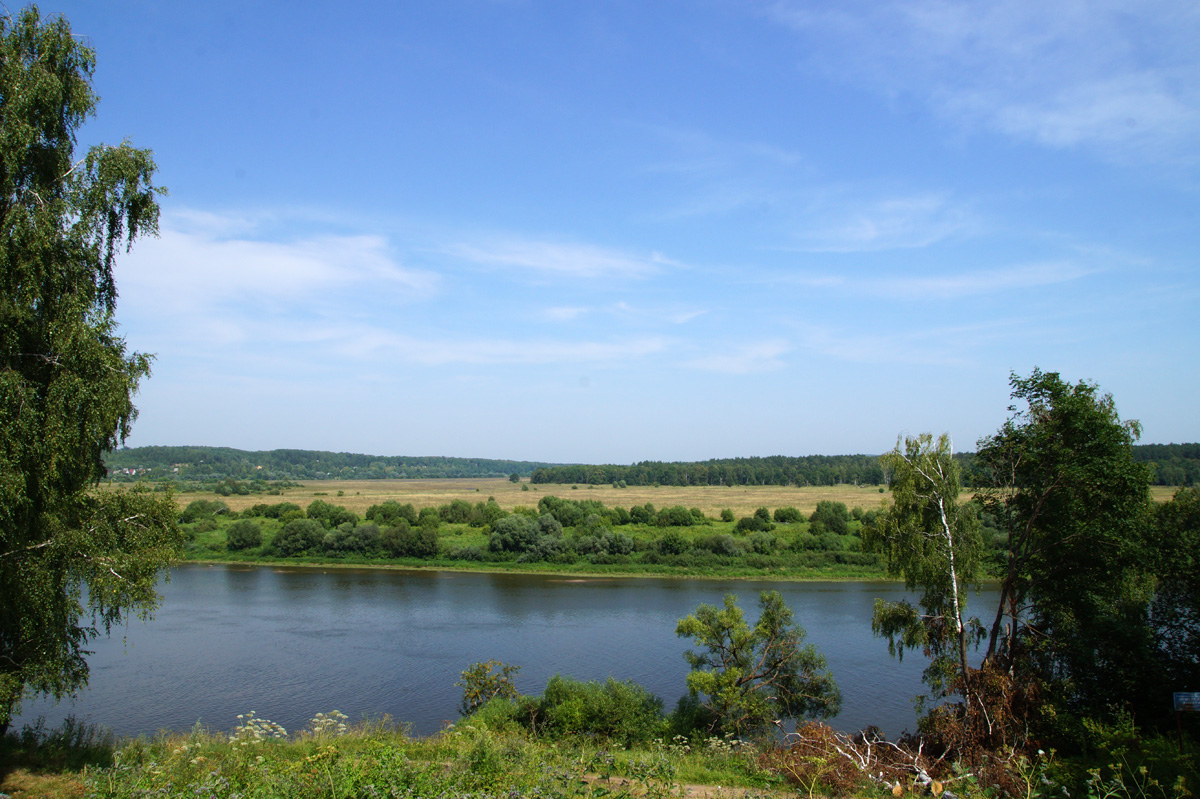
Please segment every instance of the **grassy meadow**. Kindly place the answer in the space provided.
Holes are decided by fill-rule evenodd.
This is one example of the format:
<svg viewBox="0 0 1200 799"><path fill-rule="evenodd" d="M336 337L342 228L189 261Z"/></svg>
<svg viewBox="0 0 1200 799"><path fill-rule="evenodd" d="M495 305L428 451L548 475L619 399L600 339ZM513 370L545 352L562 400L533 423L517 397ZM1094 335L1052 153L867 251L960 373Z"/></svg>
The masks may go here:
<svg viewBox="0 0 1200 799"><path fill-rule="evenodd" d="M323 499L361 515L372 505L389 500L412 504L417 508L434 507L459 499L474 503L492 496L503 509L510 511L518 507L536 507L540 498L549 495L575 500L597 500L608 506L628 507L649 502L658 507L674 506L699 507L707 516L716 517L722 509L731 509L737 517L749 515L757 508L795 507L807 515L814 510L818 502L826 500L845 503L848 507L862 506L865 510L877 509L885 495L878 486L843 485L819 487L771 486L636 486L617 488L607 485L530 484L526 479L514 484L505 478L457 478L453 479L307 481L299 488L282 489L277 496L265 497L258 495L220 497L232 510L241 511L258 503L288 501L305 506L314 499ZM213 499L212 491L187 491L176 495L181 509L195 499Z"/></svg>
<svg viewBox="0 0 1200 799"><path fill-rule="evenodd" d="M459 499L473 503L492 496L503 509L510 511L518 507L535 507L542 496L596 500L606 505L628 507L649 502L658 507L677 505L700 508L707 516L716 517L722 509L731 509L738 518L752 514L756 508L796 507L805 515L810 514L820 501L841 502L852 508L858 506L866 510L878 509L886 494L878 485L840 485L815 487L777 486L636 486L617 488L607 485L530 484L526 478L515 484L504 478L457 478L449 479L306 481L298 488L281 489L276 496L253 495L221 497L231 510L240 511L262 502L290 501L304 506L319 497L361 515L371 506L389 500L413 504L416 508L433 507ZM176 494L181 509L195 499L213 499L212 491L187 491ZM1177 489L1169 486L1151 486L1154 501L1166 502Z"/></svg>

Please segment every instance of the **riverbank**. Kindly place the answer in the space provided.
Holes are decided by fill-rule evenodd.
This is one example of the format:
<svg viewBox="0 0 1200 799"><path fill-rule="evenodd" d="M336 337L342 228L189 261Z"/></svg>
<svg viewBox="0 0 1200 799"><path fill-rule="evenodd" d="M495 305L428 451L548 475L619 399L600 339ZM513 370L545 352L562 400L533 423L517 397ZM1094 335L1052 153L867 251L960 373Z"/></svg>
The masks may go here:
<svg viewBox="0 0 1200 799"><path fill-rule="evenodd" d="M697 741L695 747L678 740L624 749L604 741L544 739L509 730L491 730L468 719L440 733L422 738L409 736L403 726L384 719L347 728L334 714L318 714L306 729L290 736L263 720L250 719L230 735L199 729L117 742L94 728L68 730L69 744L57 730L23 745L12 738L0 747L0 796L56 798L94 796L121 799L149 796L285 796L294 798L415 796L536 797L688 797L692 799L738 799L745 796L782 797L794 792L782 775L759 764L759 748Z"/></svg>
<svg viewBox="0 0 1200 799"><path fill-rule="evenodd" d="M828 569L790 570L780 567L761 569L731 567L700 570L693 568L672 568L659 565L645 565L641 568L631 568L631 564L615 565L581 563L567 564L496 562L487 563L446 560L426 560L412 559L382 562L375 559L325 559L317 557L283 558L257 557L251 558L187 557L180 562L190 564L325 570L332 569L462 573L532 575L569 578L638 578L760 580L779 582L875 582L898 585L903 581L877 569L835 568Z"/></svg>

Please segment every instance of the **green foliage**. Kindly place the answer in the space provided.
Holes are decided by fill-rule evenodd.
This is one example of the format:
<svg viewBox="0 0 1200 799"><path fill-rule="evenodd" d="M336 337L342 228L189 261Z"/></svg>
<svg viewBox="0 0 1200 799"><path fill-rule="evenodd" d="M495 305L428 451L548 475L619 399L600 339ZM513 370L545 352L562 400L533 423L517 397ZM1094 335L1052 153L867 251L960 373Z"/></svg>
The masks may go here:
<svg viewBox="0 0 1200 799"><path fill-rule="evenodd" d="M654 523L661 527L685 527L694 525L696 522L690 510L682 506L672 506L661 509L658 513Z"/></svg>
<svg viewBox="0 0 1200 799"><path fill-rule="evenodd" d="M774 530L775 526L770 520L769 513L765 518L756 512L755 515L739 519L736 525L735 529L740 532L769 532Z"/></svg>
<svg viewBox="0 0 1200 799"><path fill-rule="evenodd" d="M655 541L655 547L659 553L666 555L678 555L688 551L690 547L690 542L679 532L675 530L668 530Z"/></svg>
<svg viewBox="0 0 1200 799"><path fill-rule="evenodd" d="M412 503L401 504L395 500L387 500L383 503L370 506L365 513L365 519L373 522L384 527L395 525L402 519L411 525L416 525L418 521L418 513Z"/></svg>
<svg viewBox="0 0 1200 799"><path fill-rule="evenodd" d="M513 514L496 522L489 538L488 547L491 552L503 552L522 553L533 549L541 534L541 529L536 519L523 515Z"/></svg>
<svg viewBox="0 0 1200 799"><path fill-rule="evenodd" d="M229 515L230 511L227 505L222 501L200 499L192 501L180 514L179 522L185 524L193 523L204 520L214 521L217 515Z"/></svg>
<svg viewBox="0 0 1200 799"><path fill-rule="evenodd" d="M735 518L734 512L730 508L725 508L720 511L720 521L728 523L734 522Z"/></svg>
<svg viewBox="0 0 1200 799"><path fill-rule="evenodd" d="M47 729L43 718L39 718L32 724L23 725L21 730L0 737L0 774L15 767L39 771L57 772L67 770L93 769L110 767L113 761L114 739L112 733L94 725L81 722L69 714L57 728Z"/></svg>
<svg viewBox="0 0 1200 799"><path fill-rule="evenodd" d="M716 459L703 462L681 462L677 463L643 462L632 466L610 465L574 465L542 466L533 470L531 482L600 485L624 482L632 486L662 485L685 486L699 485L724 486L749 485L832 485L843 483L875 485L883 482L883 473L876 458L864 455L845 455L841 456L767 457Z"/></svg>
<svg viewBox="0 0 1200 799"><path fill-rule="evenodd" d="M259 524L248 519L236 521L226 529L226 548L231 551L237 551L259 547L262 543L262 529Z"/></svg>
<svg viewBox="0 0 1200 799"><path fill-rule="evenodd" d="M383 530L380 536L380 547L389 557L400 558L404 557L428 559L438 555L438 537L436 531L426 527L413 528L402 518L396 525Z"/></svg>
<svg viewBox="0 0 1200 799"><path fill-rule="evenodd" d="M976 509L958 501L960 486L959 468L947 434L935 439L927 433L899 441L894 451L880 458L891 477L892 504L866 535L866 546L885 555L890 573L903 576L908 589L921 589L920 611L906 600L894 603L877 600L872 625L874 632L888 639L889 653L902 657L905 650L920 649L931 659L924 678L938 697L945 696L955 678L966 693L968 638L981 633L981 626L965 617L967 587L977 576L982 546ZM847 515L843 503L828 503L826 519L836 514Z"/></svg>
<svg viewBox="0 0 1200 799"><path fill-rule="evenodd" d="M357 515L343 507L319 499L315 499L306 510L306 517L311 520L319 522L326 529L336 528L341 525L347 523L354 525L358 523Z"/></svg>
<svg viewBox="0 0 1200 799"><path fill-rule="evenodd" d="M242 516L258 516L266 518L278 519L289 521L293 518L304 518L303 510L299 505L289 502L282 502L275 504L259 503L244 511Z"/></svg>
<svg viewBox="0 0 1200 799"><path fill-rule="evenodd" d="M74 149L78 131L93 114L98 99L90 87L96 56L61 15L43 20L35 6L0 18L0 609L0 733L27 691L62 696L78 690L87 681L86 643L132 612L146 612L156 604L155 583L160 569L176 557L183 543L170 497L138 491L118 494L91 491L106 474L102 455L123 443L137 414L131 399L150 371L151 355L127 353L114 316L117 294L113 273L116 256L142 235L157 232L158 210L152 153L128 145L96 145L80 158Z"/></svg>
<svg viewBox="0 0 1200 799"><path fill-rule="evenodd" d="M850 515L845 504L840 502L821 500L809 518L811 532L815 535L819 535L824 532L829 532L839 536L847 533Z"/></svg>
<svg viewBox="0 0 1200 799"><path fill-rule="evenodd" d="M344 522L335 529L326 533L321 542L322 549L326 554L336 557L340 557L348 555L373 555L380 549L381 537L379 529L375 524L371 523L356 526L348 522Z"/></svg>
<svg viewBox="0 0 1200 799"><path fill-rule="evenodd" d="M319 547L323 541L326 531L319 522L309 519L296 519L285 524L270 543L270 552L285 557L297 556Z"/></svg>
<svg viewBox="0 0 1200 799"><path fill-rule="evenodd" d="M438 514L442 522L457 524L465 524L469 522L471 517L472 507L470 503L462 499L456 499L448 503L438 507Z"/></svg>
<svg viewBox="0 0 1200 799"><path fill-rule="evenodd" d="M687 651L685 658L692 669L687 678L689 693L697 697L711 719L711 730L739 734L763 734L775 720L836 716L842 699L823 658L812 645L803 645L805 631L793 622L793 615L778 592L770 591L760 594L760 616L753 628L748 625L734 595L725 595L723 609L703 604L676 625L677 636L692 638L704 651Z"/></svg>
<svg viewBox="0 0 1200 799"><path fill-rule="evenodd" d="M616 680L610 677L603 683L595 681L583 682L556 675L549 680L542 696L536 703L535 715L530 715L531 722L541 732L555 737L586 736L626 746L660 737L666 729L666 722L662 715L662 700L634 682Z"/></svg>
<svg viewBox="0 0 1200 799"><path fill-rule="evenodd" d="M460 673L460 680L454 684L464 690L460 706L460 714L466 716L471 715L494 699L514 699L519 696L513 679L521 667L503 663L496 660L475 663Z"/></svg>
<svg viewBox="0 0 1200 799"><path fill-rule="evenodd" d="M803 517L798 508L790 507L777 508L773 514L773 520L778 523L796 523L802 521ZM732 521L732 511L731 513L729 521Z"/></svg>
<svg viewBox="0 0 1200 799"><path fill-rule="evenodd" d="M1154 636L1166 683L1173 686L1200 685L1200 489L1193 487L1176 491L1171 501L1158 507L1154 514L1152 533L1153 550L1157 553L1157 579L1150 611ZM1160 701L1164 708L1167 703L1165 694Z"/></svg>
<svg viewBox="0 0 1200 799"><path fill-rule="evenodd" d="M1146 614L1153 587L1154 558L1147 547L1149 469L1132 457L1132 444L1141 429L1136 422L1121 421L1112 398L1088 383L1067 384L1056 374L1036 370L1027 378L1011 377L1013 399L1027 408L1017 409L996 434L980 441L977 459L985 485L978 494L982 506L1008 535L1008 556L1003 571L1000 606L992 625L987 657L997 659L1004 670L1021 672L1050 686L1058 709L1105 719L1112 715L1112 697L1121 697L1143 712L1153 712L1152 682L1145 680L1147 664L1154 662L1154 639Z"/></svg>
<svg viewBox="0 0 1200 799"><path fill-rule="evenodd" d="M467 522L473 527L487 527L509 514L502 509L493 496L489 497L487 502L479 502L475 504L470 513Z"/></svg>

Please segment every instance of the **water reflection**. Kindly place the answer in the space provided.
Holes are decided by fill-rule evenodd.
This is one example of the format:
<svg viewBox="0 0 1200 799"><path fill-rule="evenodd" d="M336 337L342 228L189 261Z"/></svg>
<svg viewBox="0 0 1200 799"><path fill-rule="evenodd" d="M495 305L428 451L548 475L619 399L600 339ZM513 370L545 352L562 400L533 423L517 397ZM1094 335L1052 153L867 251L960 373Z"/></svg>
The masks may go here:
<svg viewBox="0 0 1200 799"><path fill-rule="evenodd" d="M537 693L555 672L583 679L633 679L662 697L670 708L684 691L686 641L674 636L675 622L702 602L719 604L725 592L737 593L750 617L760 590L779 589L816 646L825 654L846 699L836 725L848 730L874 723L893 735L914 724L911 697L920 691L921 658L913 657L900 664L888 657L885 643L870 636L870 618L875 597L900 598L904 590L892 583L783 583L727 580L583 579L523 575L373 570L252 568L190 565L178 568L163 589L164 603L150 624L134 622L112 639L95 642L90 687L75 704L28 703L22 721L44 714L52 724L71 712L129 735L189 727L198 720L221 730L233 727L237 714L252 710L291 729L302 728L315 713L337 708L354 719L386 713L411 724L418 735L430 733L455 716L460 693L453 684L467 664L492 658L522 666L516 683L522 692Z"/></svg>

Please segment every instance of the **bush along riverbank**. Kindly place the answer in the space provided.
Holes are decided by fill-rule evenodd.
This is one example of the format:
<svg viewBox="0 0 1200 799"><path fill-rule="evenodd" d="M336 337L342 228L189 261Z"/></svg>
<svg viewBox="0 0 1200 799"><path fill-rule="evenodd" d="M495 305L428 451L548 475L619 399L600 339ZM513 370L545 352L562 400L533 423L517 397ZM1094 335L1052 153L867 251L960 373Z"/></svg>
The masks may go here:
<svg viewBox="0 0 1200 799"><path fill-rule="evenodd" d="M0 796L143 798L147 797L437 797L695 797L878 796L935 796L975 799L1087 796L1091 799L1181 799L1194 795L1200 751L1192 737L1179 749L1175 739L1140 735L1130 724L1094 729L1088 752L1065 757L1046 750L1008 750L971 763L917 738L886 742L869 731L851 735L810 720L788 735L753 740L692 730L690 735L672 731L680 719L626 717L627 705L614 700L585 715L575 700L604 692L602 684L583 685L549 706L539 697L494 699L446 730L425 738L410 737L402 724L386 718L350 724L338 711L316 714L303 731L290 732L248 711L229 733L201 728L118 742L97 729L68 722L59 730L29 729L9 734L0 745ZM525 713L549 709L560 721L540 724ZM600 726L623 731L614 736L598 733Z"/></svg>
<svg viewBox="0 0 1200 799"><path fill-rule="evenodd" d="M492 499L472 503L458 499L440 506L421 508L390 501L370 506L362 516L321 498L304 507L292 502L258 503L237 513L219 499L192 501L180 514L180 524L189 540L185 556L188 560L310 564L385 565L418 568L533 571L570 573L723 576L759 576L825 579L885 577L882 556L863 550L862 534L875 523L877 511L823 501L807 516L792 507L763 508L737 519L730 510L711 518L696 508L652 506L608 507L595 500L570 500L546 495L533 507L505 511Z"/></svg>

